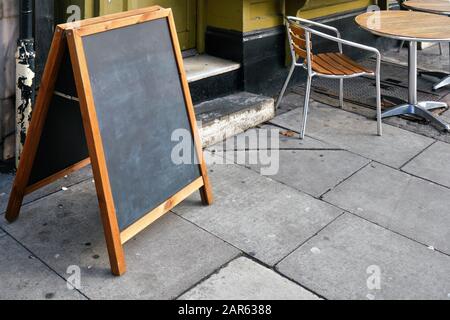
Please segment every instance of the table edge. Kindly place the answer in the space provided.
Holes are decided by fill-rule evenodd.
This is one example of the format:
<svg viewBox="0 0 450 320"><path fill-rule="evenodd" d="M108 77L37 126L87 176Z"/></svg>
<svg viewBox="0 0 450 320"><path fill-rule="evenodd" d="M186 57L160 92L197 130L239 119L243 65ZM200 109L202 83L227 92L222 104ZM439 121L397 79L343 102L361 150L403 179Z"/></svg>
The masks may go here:
<svg viewBox="0 0 450 320"><path fill-rule="evenodd" d="M450 16L450 10L448 11L433 10L431 9L421 8L413 6L410 6L406 4L407 1L403 3L402 6L413 11L417 11L422 12L436 14L441 15Z"/></svg>
<svg viewBox="0 0 450 320"><path fill-rule="evenodd" d="M441 38L437 39L431 38L422 38L410 37L395 35L393 34L380 32L369 28L368 27L363 25L358 22L358 18L371 12L366 12L361 14L360 14L355 17L355 23L361 28L375 35L390 38L397 40L407 41L428 42L450 42L450 37L446 38Z"/></svg>

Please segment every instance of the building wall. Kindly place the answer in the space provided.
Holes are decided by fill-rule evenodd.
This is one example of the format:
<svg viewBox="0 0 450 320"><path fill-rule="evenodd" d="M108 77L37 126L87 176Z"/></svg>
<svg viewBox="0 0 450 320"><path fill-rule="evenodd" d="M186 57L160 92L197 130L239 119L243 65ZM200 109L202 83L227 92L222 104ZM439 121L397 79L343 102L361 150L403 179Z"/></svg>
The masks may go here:
<svg viewBox="0 0 450 320"><path fill-rule="evenodd" d="M372 0L302 0L297 2L297 8L293 10L297 10L296 15L308 19L312 19L320 17L334 15L343 12L364 8L376 2ZM296 14L293 11L292 14Z"/></svg>
<svg viewBox="0 0 450 320"><path fill-rule="evenodd" d="M15 0L1 0L0 5L0 160L6 160L14 157L15 143L15 103L14 99L15 93L15 57L16 43L18 38L19 18L19 10L18 6L19 1Z"/></svg>

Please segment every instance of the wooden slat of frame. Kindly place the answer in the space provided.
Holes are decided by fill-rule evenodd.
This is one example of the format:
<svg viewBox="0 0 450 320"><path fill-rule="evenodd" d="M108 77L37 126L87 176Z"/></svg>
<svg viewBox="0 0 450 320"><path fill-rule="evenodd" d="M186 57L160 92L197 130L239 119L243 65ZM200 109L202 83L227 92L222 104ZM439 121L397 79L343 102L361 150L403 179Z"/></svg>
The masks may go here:
<svg viewBox="0 0 450 320"><path fill-rule="evenodd" d="M306 50L307 47L306 40L295 35L291 35L292 41L300 48ZM312 48L312 46L310 43L310 47Z"/></svg>
<svg viewBox="0 0 450 320"><path fill-rule="evenodd" d="M104 22L116 19L124 18L136 15L139 15L153 11L157 11L163 9L162 7L158 6L149 7L143 8L111 14L87 19L70 23L68 23L57 25L62 29L75 29L87 26Z"/></svg>
<svg viewBox="0 0 450 320"><path fill-rule="evenodd" d="M64 177L64 176L79 170L87 166L91 163L89 158L86 159L75 164L49 177L26 188L25 193L25 194L29 194L55 181L59 179Z"/></svg>
<svg viewBox="0 0 450 320"><path fill-rule="evenodd" d="M176 58L184 94L185 102L193 136L194 142L200 165L200 171L203 178L204 185L201 189L200 192L203 204L208 205L213 204L214 200L211 185L209 179L207 167L205 161L202 147L202 143L197 125L196 117L193 105L188 82L187 80L182 56L172 11L169 10L168 20L174 49L174 53Z"/></svg>
<svg viewBox="0 0 450 320"><path fill-rule="evenodd" d="M160 218L166 214L175 207L195 192L204 186L204 182L202 176L179 192L166 201L129 227L121 232L121 243L124 244L130 240L153 223Z"/></svg>
<svg viewBox="0 0 450 320"><path fill-rule="evenodd" d="M342 65L331 58L326 54L320 54L316 56L315 62L319 64L323 67L333 72L333 74L340 75L350 75L355 73L357 73L353 71L342 66Z"/></svg>
<svg viewBox="0 0 450 320"><path fill-rule="evenodd" d="M300 38L306 39L305 38L305 33L306 33L304 29L294 23L290 23L289 25L289 29L290 29L292 33Z"/></svg>
<svg viewBox="0 0 450 320"><path fill-rule="evenodd" d="M314 71L325 74L331 75L335 75L337 74L337 70L330 66L325 62L321 59L316 56L313 62L312 67Z"/></svg>
<svg viewBox="0 0 450 320"><path fill-rule="evenodd" d="M161 9L159 10L144 12L136 15L128 16L121 18L112 20L108 20L100 23L89 25L84 26L76 29L78 34L81 36L86 36L115 29L124 27L157 19L167 17L171 11L170 9Z"/></svg>
<svg viewBox="0 0 450 320"><path fill-rule="evenodd" d="M299 47L294 43L292 45L294 49L294 50L297 55L298 56L304 59L307 59L307 51Z"/></svg>
<svg viewBox="0 0 450 320"><path fill-rule="evenodd" d="M341 70L345 70L346 74L350 75L353 74L357 73L361 73L361 69L355 67L346 63L338 57L336 53L326 53L322 55L328 59L338 66Z"/></svg>
<svg viewBox="0 0 450 320"><path fill-rule="evenodd" d="M326 56L331 60L338 65L343 69L345 69L348 74L352 74L364 72L363 69L359 68L347 63L339 57L339 53L326 53L325 56Z"/></svg>
<svg viewBox="0 0 450 320"><path fill-rule="evenodd" d="M354 69L359 70L363 72L369 73L373 73L373 71L362 66L349 58L343 54L339 53L335 53L335 58L340 59L341 63L345 65L352 66Z"/></svg>
<svg viewBox="0 0 450 320"><path fill-rule="evenodd" d="M113 274L119 276L126 272L126 266L122 244L120 238L120 233L109 178L109 174L107 169L102 140L101 138L91 85L81 37L75 29L66 31L68 40L70 53L81 110L87 143L92 164L92 168L94 176L99 204L111 267Z"/></svg>
<svg viewBox="0 0 450 320"><path fill-rule="evenodd" d="M33 113L33 119L30 125L16 176L11 193L5 217L10 222L15 221L18 217L30 176L41 136L45 123L51 99L52 99L57 77L66 46L62 28L56 28L55 33L49 53L45 70L42 78L41 85L37 98Z"/></svg>
<svg viewBox="0 0 450 320"><path fill-rule="evenodd" d="M324 68L320 65L316 63L313 61L312 65L312 69L315 71L319 73L326 74L332 74L331 71L328 70Z"/></svg>

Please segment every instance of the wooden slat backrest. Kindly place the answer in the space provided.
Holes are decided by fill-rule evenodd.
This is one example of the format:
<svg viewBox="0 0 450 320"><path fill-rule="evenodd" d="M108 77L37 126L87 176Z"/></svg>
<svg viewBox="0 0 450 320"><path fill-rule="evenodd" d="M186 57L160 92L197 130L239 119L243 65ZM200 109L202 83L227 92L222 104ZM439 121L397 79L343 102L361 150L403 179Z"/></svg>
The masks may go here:
<svg viewBox="0 0 450 320"><path fill-rule="evenodd" d="M292 41L292 46L296 54L299 58L303 58L306 62L307 58L307 48L306 33L304 29L300 26L297 24L293 22L289 22L289 25L290 37ZM312 50L312 45L310 40L310 46ZM313 59L313 55L311 53L311 60ZM311 39L310 35L309 34L309 39Z"/></svg>

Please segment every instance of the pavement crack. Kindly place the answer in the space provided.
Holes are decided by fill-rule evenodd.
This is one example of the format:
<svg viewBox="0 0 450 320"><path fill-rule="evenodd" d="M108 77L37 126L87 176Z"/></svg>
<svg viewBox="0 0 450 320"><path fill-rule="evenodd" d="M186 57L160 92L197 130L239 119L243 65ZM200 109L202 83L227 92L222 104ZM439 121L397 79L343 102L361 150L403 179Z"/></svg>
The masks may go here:
<svg viewBox="0 0 450 320"><path fill-rule="evenodd" d="M373 161L370 161L365 165L360 168L347 177L342 180L332 187L318 197L316 198L322 200L326 195L332 191L340 185L344 183L363 170L373 163L375 161L371 160Z"/></svg>
<svg viewBox="0 0 450 320"><path fill-rule="evenodd" d="M14 241L21 247L25 250L32 256L46 267L47 267L49 271L54 273L57 277L61 278L65 283L67 283L67 279L57 271L53 268L46 262L27 247L22 243L6 230L4 228L0 227L1 232L2 231ZM91 300L87 295L80 290L78 289L74 289L74 291L78 292L81 296L88 300Z"/></svg>
<svg viewBox="0 0 450 320"><path fill-rule="evenodd" d="M410 159L398 169L404 173L403 168L406 166L411 162L422 154L430 148L437 143L437 140L433 139L435 140L429 145L422 150L417 154Z"/></svg>
<svg viewBox="0 0 450 320"><path fill-rule="evenodd" d="M334 222L336 221L342 216L347 213L347 211L342 209L342 213L337 216L330 221L324 226L321 228L315 233L302 242L292 250L285 256L274 264L274 268L276 268L280 263L286 259L301 247L315 237L319 235L320 231L321 232Z"/></svg>

